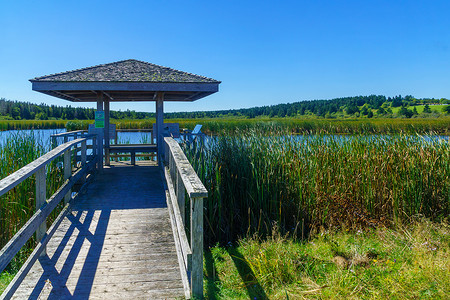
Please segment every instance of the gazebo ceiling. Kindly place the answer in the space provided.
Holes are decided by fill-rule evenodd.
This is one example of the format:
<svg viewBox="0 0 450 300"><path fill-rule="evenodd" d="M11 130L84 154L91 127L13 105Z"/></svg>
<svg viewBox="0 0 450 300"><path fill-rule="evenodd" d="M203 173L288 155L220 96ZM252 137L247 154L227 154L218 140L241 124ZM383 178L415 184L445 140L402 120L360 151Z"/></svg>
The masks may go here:
<svg viewBox="0 0 450 300"><path fill-rule="evenodd" d="M110 101L155 101L157 97L157 92L164 92L164 101L194 101L214 93L218 91L218 87L221 82L213 79L141 61L131 59L77 70L38 77L31 79L33 90L74 102L96 102L99 98L99 94L103 94Z"/></svg>

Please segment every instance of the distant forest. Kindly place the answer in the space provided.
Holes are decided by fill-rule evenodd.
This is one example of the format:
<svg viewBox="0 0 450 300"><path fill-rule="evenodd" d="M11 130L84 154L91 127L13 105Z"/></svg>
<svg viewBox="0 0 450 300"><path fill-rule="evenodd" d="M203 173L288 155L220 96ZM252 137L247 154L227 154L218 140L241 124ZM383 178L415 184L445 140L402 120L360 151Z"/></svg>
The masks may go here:
<svg viewBox="0 0 450 300"><path fill-rule="evenodd" d="M372 95L368 96L361 96L337 98L330 100L311 100L292 103L240 109L208 111L165 113L165 118L183 118L187 119L200 118L239 117L247 118L270 117L283 117L310 116L328 118L355 117L403 117L410 118L419 114L415 106L425 105L420 114L432 114L431 105L445 105L441 112L450 113L450 100L443 98L439 99L429 98L417 99L412 96L403 96L387 97L379 95ZM0 102L0 119L9 120L82 120L93 120L95 109L89 108L77 108L69 106L59 106L42 104L38 105L33 103L7 100L1 97ZM130 111L110 111L111 119L146 119L155 117L154 113ZM439 114L435 110L434 114Z"/></svg>

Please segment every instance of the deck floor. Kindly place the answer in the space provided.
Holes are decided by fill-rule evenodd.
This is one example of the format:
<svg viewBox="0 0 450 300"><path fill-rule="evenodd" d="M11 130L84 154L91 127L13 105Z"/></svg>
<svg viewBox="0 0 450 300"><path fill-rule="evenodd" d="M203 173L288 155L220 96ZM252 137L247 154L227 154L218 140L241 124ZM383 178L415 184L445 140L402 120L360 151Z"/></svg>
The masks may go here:
<svg viewBox="0 0 450 300"><path fill-rule="evenodd" d="M42 257L36 262L12 299L164 299L183 298L184 292L165 197L164 188L158 167L151 163L132 166L122 163L112 163L111 167L105 167L103 173L97 175L84 194L80 195L73 205L72 211L63 221L47 246L47 255Z"/></svg>

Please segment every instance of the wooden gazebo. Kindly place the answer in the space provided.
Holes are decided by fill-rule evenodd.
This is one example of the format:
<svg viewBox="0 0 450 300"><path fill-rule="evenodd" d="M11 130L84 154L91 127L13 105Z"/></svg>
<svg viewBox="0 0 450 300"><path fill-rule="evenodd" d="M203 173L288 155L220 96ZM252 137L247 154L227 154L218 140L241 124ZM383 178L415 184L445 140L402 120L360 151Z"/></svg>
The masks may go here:
<svg viewBox="0 0 450 300"><path fill-rule="evenodd" d="M105 147L109 149L109 114L111 102L144 101L156 101L156 128L155 132L157 139L158 157L163 152L162 141L163 115L163 101L195 101L218 91L219 81L209 78L133 59L122 61L44 76L31 79L33 90L74 102L97 102L97 111L104 111L105 117L104 135Z"/></svg>

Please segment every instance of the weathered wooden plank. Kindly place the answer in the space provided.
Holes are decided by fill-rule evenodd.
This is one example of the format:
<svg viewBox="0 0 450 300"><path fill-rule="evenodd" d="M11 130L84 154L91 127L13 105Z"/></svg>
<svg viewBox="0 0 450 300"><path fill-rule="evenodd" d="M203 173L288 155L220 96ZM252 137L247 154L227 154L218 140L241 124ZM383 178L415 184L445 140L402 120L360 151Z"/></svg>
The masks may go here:
<svg viewBox="0 0 450 300"><path fill-rule="evenodd" d="M78 267L59 274L50 276L50 280L57 277L57 281L65 284L68 286L73 286L90 282L94 284L105 284L119 282L124 283L161 281L174 280L178 281L178 285L181 280L179 269L168 266L149 265L147 268L138 268L136 273L130 268L126 268L127 272L121 271L125 268L107 269L99 269L98 273L96 268L87 269ZM42 279L42 271L51 269L53 266L49 263L44 264L40 273L31 273L28 275L27 282L24 286L32 286ZM88 269L90 278L80 277L82 273L87 271ZM176 262L172 264L176 266Z"/></svg>
<svg viewBox="0 0 450 300"><path fill-rule="evenodd" d="M164 138L165 143L169 146L170 150L173 155L177 169L178 169L183 182L187 192L190 198L203 198L207 197L208 193L202 182L200 180L192 167L186 157L184 153L177 142L173 138L169 137Z"/></svg>
<svg viewBox="0 0 450 300"><path fill-rule="evenodd" d="M174 244L173 240L168 240L160 239L156 241L154 240L145 241L141 240L137 241L127 241L125 239L119 240L109 243L103 243L101 247L102 251L106 250L111 249L111 251L119 251L122 249L126 249L131 248L135 251L146 251L150 250L156 252L168 252L173 250ZM68 248L72 247L78 235L73 235L69 238L65 238L64 240L60 239L62 238L54 237L55 245L51 244L48 246L49 255L53 255L56 249L63 245ZM96 248L100 246L95 245L91 245L92 248Z"/></svg>
<svg viewBox="0 0 450 300"><path fill-rule="evenodd" d="M95 276L101 277L106 276L127 276L131 275L136 276L140 276L142 280L151 281L151 278L146 280L146 275L150 274L156 276L163 273L170 274L171 279L175 279L180 276L180 272L178 264L168 265L161 265L147 264L147 263L142 265L124 266L116 265L116 268L114 265L110 266L101 265L100 267L90 269L93 273L95 270ZM44 271L44 269L40 267L39 272L28 272L27 284L32 285L31 282L36 281L41 278ZM78 273L83 269L84 265L74 265L72 269L74 273ZM67 272L56 275L62 280L67 279L71 272Z"/></svg>
<svg viewBox="0 0 450 300"><path fill-rule="evenodd" d="M70 150L66 150L64 153L63 166L64 164L64 179L66 180L70 178L72 174L71 156L71 152ZM64 197L64 201L66 204L70 201L71 197L71 190L70 188Z"/></svg>
<svg viewBox="0 0 450 300"><path fill-rule="evenodd" d="M35 174L36 178L36 197L35 210L38 211L46 202L46 169L47 168L43 167L42 168L38 170ZM43 220L36 230L36 240L39 241L43 238L45 234L47 229L45 219L43 219ZM46 254L45 249L40 253L40 256L44 256Z"/></svg>
<svg viewBox="0 0 450 300"><path fill-rule="evenodd" d="M152 152L157 150L157 145L153 144L113 144L115 145L110 145L109 148L111 152L121 152L121 151L125 152L129 151L144 152Z"/></svg>
<svg viewBox="0 0 450 300"><path fill-rule="evenodd" d="M105 99L104 101L105 121L104 119L105 124L104 129L105 159L105 165L108 166L110 165L110 154L109 150L110 140L110 104L109 99Z"/></svg>
<svg viewBox="0 0 450 300"><path fill-rule="evenodd" d="M86 138L82 138L76 140L65 143L48 152L34 161L27 165L10 175L1 180L0 181L0 196L1 196L35 173L41 168L60 155L65 151L73 146L86 140Z"/></svg>
<svg viewBox="0 0 450 300"><path fill-rule="evenodd" d="M145 233L158 230L170 230L170 226L165 221L164 223L160 220L156 220L148 219L148 221L136 220L129 217L123 216L123 223L113 221L111 224L108 224L106 234L117 233ZM93 219L85 222L90 222L90 232L93 233L99 221L102 221ZM62 228L67 228L75 225L71 224L64 224ZM158 215L153 215L153 217L158 217ZM80 222L76 221L76 223L83 224ZM127 222L129 219L130 223Z"/></svg>
<svg viewBox="0 0 450 300"><path fill-rule="evenodd" d="M153 255L161 253L170 253L174 251L174 243L156 243L149 242L145 243L135 243L131 244L123 243L104 245L99 246L94 244L86 245L86 247L82 247L79 252L80 255L92 248L96 250L101 250L101 255L104 256L134 255L148 255L150 252L152 256ZM53 259L57 257L61 257L69 255L71 248L73 244L66 244L63 250L57 245L52 244L47 247L47 252L49 257Z"/></svg>
<svg viewBox="0 0 450 300"><path fill-rule="evenodd" d="M63 299L68 299L72 298L79 299L134 299L179 299L183 292L182 287L172 287L170 286L165 288L153 289L147 285L143 284L132 286L131 285L129 290L126 285L116 285L110 288L106 285L90 290L90 286L70 287L53 286L51 283L45 283L51 286L41 293L33 292L33 289L31 288L17 296L15 295L12 299Z"/></svg>
<svg viewBox="0 0 450 300"><path fill-rule="evenodd" d="M191 200L191 236L192 258L192 267L191 278L192 296L199 298L203 298L203 198L195 198Z"/></svg>
<svg viewBox="0 0 450 300"><path fill-rule="evenodd" d="M183 254L182 248L179 236L177 230L175 218L171 203L169 191L166 191L166 199L169 211L170 218L172 226L173 235L175 243L175 247L177 252L178 261L180 269L180 272L184 289L185 297L186 299L190 299L191 294L189 281L188 274L188 269L187 267L188 263L187 259Z"/></svg>
<svg viewBox="0 0 450 300"><path fill-rule="evenodd" d="M159 91L155 94L157 94L156 101L156 137L157 143L158 163L159 161L161 166L162 165L161 158L162 157L164 152L163 139L163 115L164 97L164 93Z"/></svg>
<svg viewBox="0 0 450 300"><path fill-rule="evenodd" d="M182 181L181 175L179 171L177 169L176 174L177 178L176 179L176 193L178 205L180 212L182 218L183 224L187 224L185 222L186 215L185 204L185 193L186 193L184 185Z"/></svg>
<svg viewBox="0 0 450 300"><path fill-rule="evenodd" d="M80 134L80 135L87 132L86 130L77 130L75 131L65 132L57 134L50 135L53 137L57 137L72 136L76 134Z"/></svg>
<svg viewBox="0 0 450 300"><path fill-rule="evenodd" d="M189 82L185 83L171 83L137 82L61 82L39 81L41 82L32 82L32 89L38 91L53 91L57 90L66 91L76 91L80 90L85 91L134 91L132 92L141 91L184 92L199 92L212 93L218 91L218 83L208 83L204 82L200 83L193 83ZM145 98L145 102L152 99Z"/></svg>

